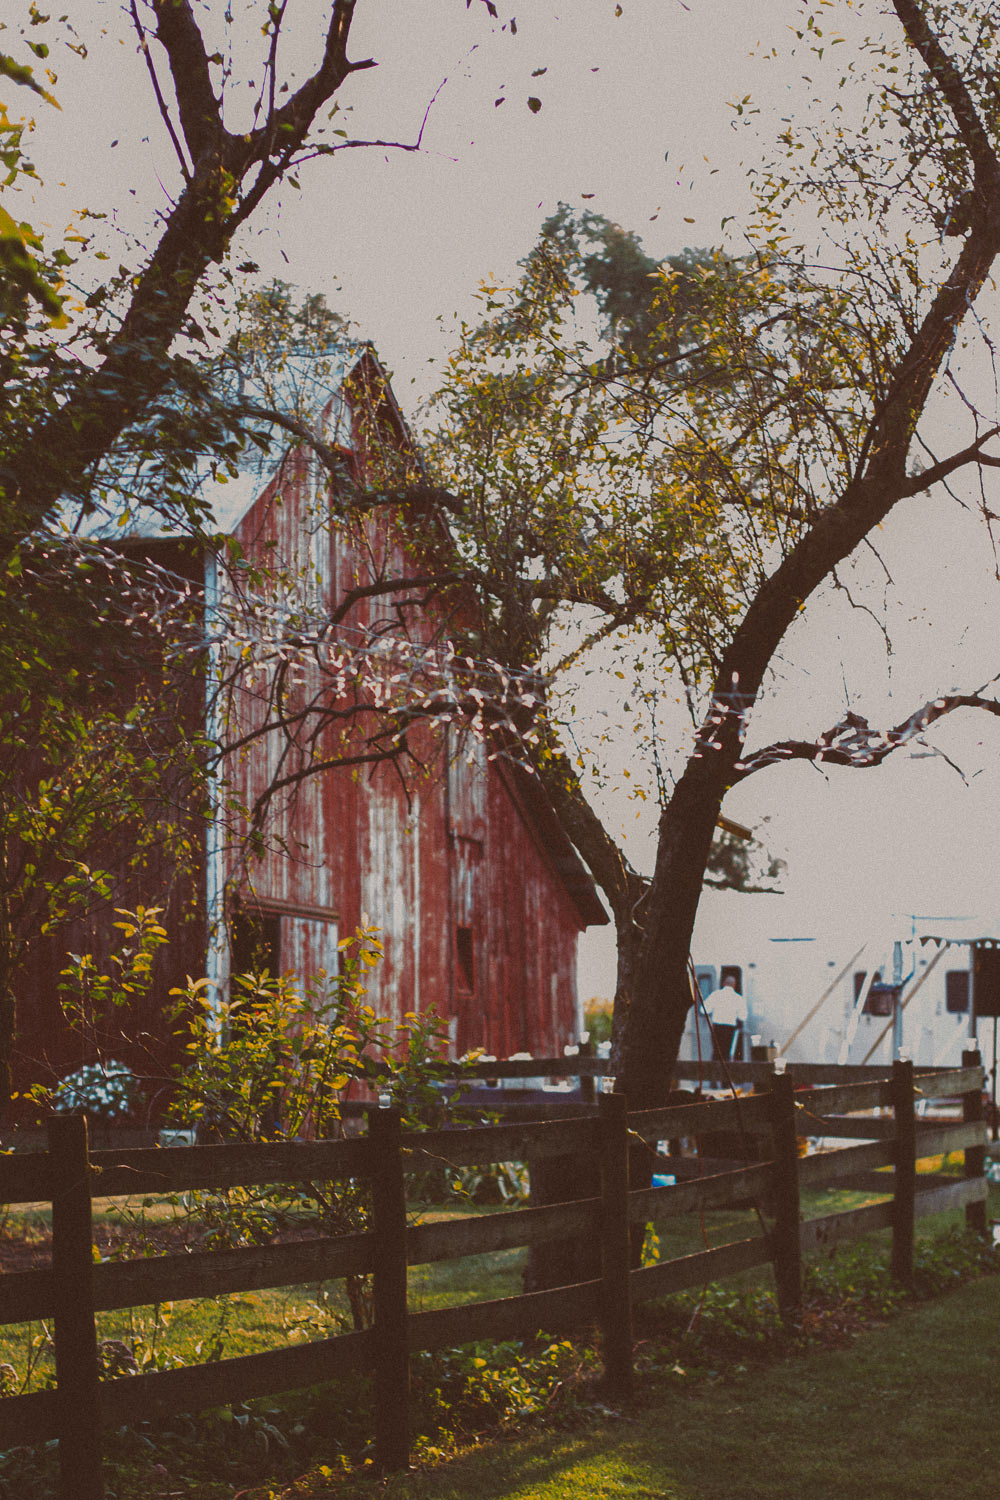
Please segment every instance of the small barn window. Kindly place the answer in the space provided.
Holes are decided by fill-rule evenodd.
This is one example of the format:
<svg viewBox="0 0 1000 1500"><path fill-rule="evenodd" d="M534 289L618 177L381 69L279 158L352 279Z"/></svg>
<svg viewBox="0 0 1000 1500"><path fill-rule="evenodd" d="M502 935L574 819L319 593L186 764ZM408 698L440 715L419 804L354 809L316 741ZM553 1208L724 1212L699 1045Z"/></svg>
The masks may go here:
<svg viewBox="0 0 1000 1500"><path fill-rule="evenodd" d="M230 965L233 974L257 973L266 969L272 976L280 973L280 917L275 913L240 907L234 915L231 930Z"/></svg>
<svg viewBox="0 0 1000 1500"><path fill-rule="evenodd" d="M969 974L968 970L946 971L945 980L945 1001L947 1014L964 1014L968 1012L970 995Z"/></svg>
<svg viewBox="0 0 1000 1500"><path fill-rule="evenodd" d="M457 971L456 976L459 989L471 994L475 992L475 962L474 935L472 927L460 925L456 927L456 939L455 946Z"/></svg>

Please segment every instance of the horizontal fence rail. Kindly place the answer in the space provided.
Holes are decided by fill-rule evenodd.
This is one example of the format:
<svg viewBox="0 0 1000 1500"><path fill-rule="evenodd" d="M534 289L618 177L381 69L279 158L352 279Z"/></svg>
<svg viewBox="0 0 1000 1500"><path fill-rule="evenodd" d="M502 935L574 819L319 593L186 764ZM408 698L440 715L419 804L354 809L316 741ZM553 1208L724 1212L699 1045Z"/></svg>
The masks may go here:
<svg viewBox="0 0 1000 1500"><path fill-rule="evenodd" d="M59 1438L64 1500L101 1500L100 1429L106 1426L267 1395L361 1371L373 1372L376 1386L376 1448L383 1467L401 1466L407 1459L407 1359L411 1352L600 1325L608 1385L624 1395L632 1378L632 1305L772 1263L782 1315L794 1323L801 1310L801 1255L883 1229L893 1230L893 1273L904 1282L912 1275L913 1221L926 1214L963 1206L970 1225L985 1231L983 1071L976 1054L965 1054L962 1068L928 1074L897 1062L890 1077L859 1069L821 1069L825 1081L804 1088L799 1073L756 1069L754 1094L628 1113L622 1095L600 1095L595 1112L558 1120L526 1121L402 1134L397 1111L369 1109L368 1134L350 1140L89 1152L83 1117L53 1119L48 1152L0 1158L0 1201L53 1203L52 1266L0 1276L0 1324L53 1319L58 1388L0 1400L0 1446ZM101 1382L97 1374L95 1313L123 1308L370 1274L373 1278L373 1327L285 1349ZM363 1232L264 1246L92 1263L91 1199L345 1179L372 1183L373 1223ZM408 1224L404 1177L429 1170L509 1161L560 1164L576 1159L593 1164L593 1193L572 1202L536 1204L497 1215ZM571 1241L598 1246L597 1274L568 1285L485 1302L410 1313L406 1305L406 1267L504 1250ZM655 1265L632 1266L629 1229L676 1214L752 1205L758 1208L762 1233ZM883 1200L803 1222L798 1206L801 1188L860 1187ZM669 1185L649 1185L659 1143L694 1142L699 1155L667 1159L688 1174ZM918 1160L963 1151L965 1176L920 1181ZM923 1122L915 1111L920 1099L961 1098L962 1119ZM800 1157L802 1136L859 1141ZM539 1073L556 1059L501 1065ZM742 1160L712 1162L720 1140ZM604 1060L567 1058L564 1065L601 1064ZM645 1178L630 1186L629 1170Z"/></svg>

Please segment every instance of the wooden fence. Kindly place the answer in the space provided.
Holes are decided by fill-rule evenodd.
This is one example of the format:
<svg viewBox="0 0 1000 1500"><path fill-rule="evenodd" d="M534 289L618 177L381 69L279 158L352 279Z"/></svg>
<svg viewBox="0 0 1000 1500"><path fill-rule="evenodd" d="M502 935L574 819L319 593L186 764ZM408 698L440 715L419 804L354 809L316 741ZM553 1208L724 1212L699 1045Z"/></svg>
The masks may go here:
<svg viewBox="0 0 1000 1500"><path fill-rule="evenodd" d="M983 1073L977 1053L966 1053L960 1070L917 1074L909 1062L895 1063L892 1076L801 1091L792 1075L771 1073L766 1092L630 1114L622 1095L602 1094L593 1113L580 1118L403 1134L396 1110L371 1109L366 1134L353 1140L89 1152L85 1119L72 1116L51 1119L48 1152L0 1158L0 1202L52 1201L52 1268L0 1276L0 1323L53 1320L57 1387L0 1400L0 1447L58 1438L63 1500L101 1500L101 1429L182 1410L196 1410L318 1383L354 1371L374 1371L376 1448L385 1468L406 1464L408 1449L407 1400L409 1352L598 1325L608 1386L626 1394L632 1379L632 1304L772 1263L782 1315L794 1322L800 1306L802 1254L880 1229L893 1231L893 1273L905 1282L911 1274L915 1218L963 1204L969 1224L985 1232ZM370 1271L373 1277L374 1326L326 1340L218 1362L106 1381L98 1380L96 1311L314 1282ZM93 1264L91 1199L346 1178L371 1180L373 1220L369 1231L290 1244ZM591 1198L445 1222L408 1224L405 1176L428 1168L583 1155L598 1163L599 1193ZM596 1279L493 1301L408 1313L407 1266L577 1237L596 1237L601 1253ZM635 1270L630 1263L630 1227L680 1212L750 1203L765 1204L770 1225L753 1237ZM675 1138L696 1139L707 1132L732 1131L758 1146L758 1159L668 1185L629 1189L629 1148ZM837 1185L893 1194L885 1202L802 1222L800 1188ZM964 1177L919 1179L915 1164L920 1158L963 1150ZM926 1124L916 1117L915 1101L959 1096L963 1118ZM799 1136L855 1138L860 1144L799 1158Z"/></svg>

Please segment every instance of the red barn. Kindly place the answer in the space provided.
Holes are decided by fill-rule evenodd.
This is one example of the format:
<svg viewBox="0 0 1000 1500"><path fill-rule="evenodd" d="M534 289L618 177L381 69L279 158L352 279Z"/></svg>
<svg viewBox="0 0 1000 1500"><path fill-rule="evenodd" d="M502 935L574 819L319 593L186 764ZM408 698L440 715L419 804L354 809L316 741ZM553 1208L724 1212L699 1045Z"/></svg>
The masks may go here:
<svg viewBox="0 0 1000 1500"><path fill-rule="evenodd" d="M534 776L502 753L488 726L471 733L453 714L426 712L427 702L475 692L480 665L451 651L444 605L419 584L432 565L443 522L437 511L335 504L328 472L303 447L290 451L267 483L236 485L222 525L243 563L236 570L182 539L143 542L165 567L203 579L207 637L218 639L205 698L209 733L233 744L220 773L218 809L202 839L196 890L175 898L170 946L158 961L165 972L136 1021L148 1039L167 1032L157 1017L166 989L187 974L205 974L222 989L255 949L274 972L336 972L338 943L364 922L381 930L385 959L371 975L370 999L379 1013L394 1017L432 1009L447 1020L455 1056L477 1046L494 1055L557 1053L577 1035L576 946L581 929L608 921L594 887ZM373 446L404 451L409 440L371 351L357 351L325 413L327 450L358 478L371 470ZM59 1074L80 1063L79 1044L61 1033L51 985L60 954L54 949L26 972L20 1050L34 1070L42 1057ZM248 861L221 808L234 795L249 808L266 800L263 847ZM263 648L253 622L226 643L227 630L256 587L257 605L239 618L268 620L267 634L309 644L295 652ZM426 707L407 728L412 757L396 755L385 725L398 727L418 698ZM213 682L236 683L222 710ZM114 1054L129 1062L129 1046L122 1040ZM188 920L178 930L175 917L186 903ZM240 599L240 578L253 578Z"/></svg>

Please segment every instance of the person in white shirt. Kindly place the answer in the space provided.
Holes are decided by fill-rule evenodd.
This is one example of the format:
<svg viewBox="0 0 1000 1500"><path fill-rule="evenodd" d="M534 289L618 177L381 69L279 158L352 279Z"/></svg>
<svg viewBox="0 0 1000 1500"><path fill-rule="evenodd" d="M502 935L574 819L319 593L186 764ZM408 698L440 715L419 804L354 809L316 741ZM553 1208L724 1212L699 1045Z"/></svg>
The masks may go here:
<svg viewBox="0 0 1000 1500"><path fill-rule="evenodd" d="M714 1060L738 1058L741 1052L741 1037L746 1017L746 1005L737 987L736 977L727 974L720 987L704 997L704 1008L710 1019L714 1038Z"/></svg>

